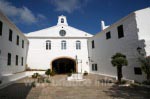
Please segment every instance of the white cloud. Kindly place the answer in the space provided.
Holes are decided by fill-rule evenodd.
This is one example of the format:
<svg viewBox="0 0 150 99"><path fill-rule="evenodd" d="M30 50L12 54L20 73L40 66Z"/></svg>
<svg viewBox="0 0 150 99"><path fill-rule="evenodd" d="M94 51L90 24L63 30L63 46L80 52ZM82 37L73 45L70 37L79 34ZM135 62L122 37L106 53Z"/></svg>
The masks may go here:
<svg viewBox="0 0 150 99"><path fill-rule="evenodd" d="M51 3L56 7L56 11L64 11L70 13L76 10L82 9L81 8L85 5L86 5L89 0L51 0Z"/></svg>
<svg viewBox="0 0 150 99"><path fill-rule="evenodd" d="M23 23L25 23L29 24L36 23L41 19L47 18L45 16L41 14L35 15L34 16L33 12L26 7L25 6L21 8L18 8L13 5L9 2L5 0L4 2L4 0L0 0L0 10L8 16L12 18L14 22L15 21Z"/></svg>

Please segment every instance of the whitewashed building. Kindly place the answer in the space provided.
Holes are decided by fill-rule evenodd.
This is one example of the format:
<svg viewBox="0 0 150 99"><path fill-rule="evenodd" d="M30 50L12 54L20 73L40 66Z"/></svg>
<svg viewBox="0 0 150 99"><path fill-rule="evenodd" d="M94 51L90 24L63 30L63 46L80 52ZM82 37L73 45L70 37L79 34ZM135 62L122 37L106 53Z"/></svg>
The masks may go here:
<svg viewBox="0 0 150 99"><path fill-rule="evenodd" d="M140 65L138 61L138 57L142 54L149 56L150 54L150 19L149 21L150 15L150 8L140 10L136 11L130 14L110 26L105 26L104 20L101 25L102 31L93 36L93 35L75 28L68 25L67 20L65 16L59 16L57 25L41 30L33 32L28 33L25 37L14 24L9 21L1 12L0 15L0 75L9 74L20 72L25 70L26 59L27 60L27 64L30 69L40 69L44 70L49 69L55 70L56 73L66 73L74 71L80 73L86 71L91 73L116 77L117 72L116 71L116 67L113 67L111 63L111 57L115 54L119 52L125 54L128 60L128 66L123 66L123 77L126 79L130 79L134 80L141 81L145 79L145 75L141 70ZM28 43L29 45L29 52L28 49ZM26 56L28 50L28 54L26 58Z"/></svg>
<svg viewBox="0 0 150 99"><path fill-rule="evenodd" d="M123 69L123 75L125 79L131 79L139 81L141 81L146 78L145 77L144 74L141 70L138 60L140 54L144 54L149 57L150 53L150 8L146 8L146 9L139 10L132 13L113 24L109 26L105 26L103 20L102 23L102 28L103 30L92 37L88 40L89 53L90 65L90 72L93 73L98 74L111 76L116 77L117 74L116 67L113 67L111 63L111 57L115 54L119 52L119 53L123 53L126 56L129 63L128 66L124 66ZM139 50L139 49L141 49L140 53Z"/></svg>
<svg viewBox="0 0 150 99"><path fill-rule="evenodd" d="M92 37L92 35L86 32L79 30L68 25L67 20L65 16L59 16L57 25L52 27L37 31L29 33L26 35L30 42L28 57L27 62L29 68L34 69L43 69L45 70L51 68L49 69L55 70L56 73L65 73L73 71L78 72L82 72L86 71L89 72L88 50L88 47L87 42L88 38Z"/></svg>
<svg viewBox="0 0 150 99"><path fill-rule="evenodd" d="M25 71L25 68L27 56L28 46L29 42L22 32L1 12L0 13L0 79L1 77L1 76L10 75L20 72Z"/></svg>

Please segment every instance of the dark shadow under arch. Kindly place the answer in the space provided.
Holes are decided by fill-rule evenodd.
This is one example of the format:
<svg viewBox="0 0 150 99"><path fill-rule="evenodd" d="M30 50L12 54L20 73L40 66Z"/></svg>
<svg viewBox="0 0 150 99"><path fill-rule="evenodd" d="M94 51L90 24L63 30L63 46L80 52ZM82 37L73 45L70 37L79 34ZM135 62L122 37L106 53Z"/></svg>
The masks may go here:
<svg viewBox="0 0 150 99"><path fill-rule="evenodd" d="M65 58L58 58L52 61L52 70L54 70L56 74L64 74L74 72L76 72L76 61L73 59L67 58L63 57Z"/></svg>

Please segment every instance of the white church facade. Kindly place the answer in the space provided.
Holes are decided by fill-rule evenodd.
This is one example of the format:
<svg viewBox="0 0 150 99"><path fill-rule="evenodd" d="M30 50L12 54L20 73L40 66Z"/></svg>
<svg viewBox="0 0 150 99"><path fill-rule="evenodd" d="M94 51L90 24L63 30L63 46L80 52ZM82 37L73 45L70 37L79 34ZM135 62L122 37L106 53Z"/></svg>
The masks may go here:
<svg viewBox="0 0 150 99"><path fill-rule="evenodd" d="M33 32L29 33L26 35L30 43L27 62L29 68L34 69L49 69L49 68L53 70L57 73L77 72L82 72L86 71L89 72L88 50L88 46L87 42L89 38L93 36L93 35L90 34L72 27L68 25L67 20L65 16L59 16L57 25L49 28L38 31Z"/></svg>
<svg viewBox="0 0 150 99"><path fill-rule="evenodd" d="M129 63L128 66L123 66L123 77L126 79L141 81L145 79L145 74L141 70L140 65L138 61L138 57L142 54L147 55L145 56L150 56L150 19L149 21L150 15L150 8L146 8L141 10L136 11L130 14L113 24L109 26L105 26L102 20L102 31L94 35L75 28L68 25L66 16L59 16L57 25L41 30L29 33L24 36L11 22L11 25L8 24L2 28L4 32L2 37L0 34L0 74L15 73L25 70L25 63L30 69L34 69L43 70L50 69L55 70L56 73L61 74L71 72L75 72L82 73L86 71L90 73L109 76L116 77L117 71L116 73L116 68L112 66L111 61L111 57L116 53L120 53L125 54ZM7 54L12 51L12 56L16 57L10 61L14 61L11 67L5 65L9 61ZM12 44L8 39L9 30L8 26L14 31L13 34L14 39ZM22 56L24 62L22 67L16 66L17 63L21 64ZM16 35L19 35L19 46L16 45L18 41L16 41ZM6 19L4 20L2 14L0 19L4 24ZM22 48L22 40L24 40L24 48ZM1 60L5 58L5 61ZM29 48L27 47L29 43ZM27 56L27 61L25 60ZM140 49L140 52L137 50ZM17 61L19 58L19 62ZM0 29L1 31L1 26Z"/></svg>

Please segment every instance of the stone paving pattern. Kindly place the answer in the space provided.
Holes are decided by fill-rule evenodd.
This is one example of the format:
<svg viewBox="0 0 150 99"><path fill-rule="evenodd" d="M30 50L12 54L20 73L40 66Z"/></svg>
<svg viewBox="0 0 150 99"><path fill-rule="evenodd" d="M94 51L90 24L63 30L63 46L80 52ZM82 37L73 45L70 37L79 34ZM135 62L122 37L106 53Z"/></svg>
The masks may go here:
<svg viewBox="0 0 150 99"><path fill-rule="evenodd" d="M100 83L99 80L103 79L107 79L105 78L107 77L96 75L89 75L83 78L86 80L82 81L68 81L66 80L67 76L65 75L57 75L55 76L50 78L52 82L49 84L42 85L35 87L30 86L32 85L28 85L24 82L29 81L33 81L33 79L29 78L25 78L17 81L13 84L5 88L0 90L0 99L150 99L150 89L141 87L122 87L112 84ZM112 79L113 78L106 78L108 79Z"/></svg>

